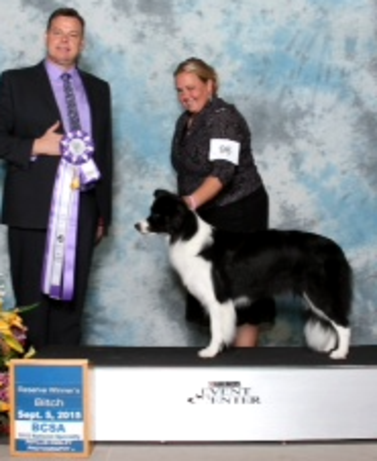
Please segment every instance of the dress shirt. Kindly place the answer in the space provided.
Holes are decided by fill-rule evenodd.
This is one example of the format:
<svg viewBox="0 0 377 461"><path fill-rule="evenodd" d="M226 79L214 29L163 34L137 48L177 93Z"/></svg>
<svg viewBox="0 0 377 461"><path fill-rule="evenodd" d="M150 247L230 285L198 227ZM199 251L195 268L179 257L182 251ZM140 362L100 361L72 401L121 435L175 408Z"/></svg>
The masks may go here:
<svg viewBox="0 0 377 461"><path fill-rule="evenodd" d="M91 118L89 105L84 87L78 71L74 68L68 72L72 77L71 81L73 88L80 119L81 126L83 131L91 135ZM60 111L65 132L67 132L69 127L68 120L68 116L63 86L63 82L61 75L64 73L61 68L49 61L46 61L45 63L48 76Z"/></svg>

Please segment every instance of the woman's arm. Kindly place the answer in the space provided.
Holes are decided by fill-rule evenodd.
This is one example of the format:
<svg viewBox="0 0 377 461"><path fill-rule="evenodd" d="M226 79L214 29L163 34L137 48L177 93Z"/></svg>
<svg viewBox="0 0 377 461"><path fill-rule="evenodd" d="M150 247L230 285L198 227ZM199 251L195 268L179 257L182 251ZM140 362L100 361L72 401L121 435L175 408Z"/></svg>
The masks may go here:
<svg viewBox="0 0 377 461"><path fill-rule="evenodd" d="M183 198L189 207L194 210L198 208L211 200L218 195L224 186L220 180L216 177L211 176L206 178L200 187L192 194Z"/></svg>

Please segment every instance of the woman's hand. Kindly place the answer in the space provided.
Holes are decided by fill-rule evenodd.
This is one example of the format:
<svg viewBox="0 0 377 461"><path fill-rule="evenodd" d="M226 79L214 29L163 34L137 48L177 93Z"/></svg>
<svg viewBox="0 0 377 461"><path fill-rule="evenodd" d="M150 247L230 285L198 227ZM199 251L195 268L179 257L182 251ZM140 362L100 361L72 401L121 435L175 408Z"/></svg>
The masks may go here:
<svg viewBox="0 0 377 461"><path fill-rule="evenodd" d="M204 181L200 187L192 194L188 196L184 196L183 199L186 203L190 209L195 210L201 206L208 202L214 198L220 193L224 186L219 179L215 177L209 176Z"/></svg>

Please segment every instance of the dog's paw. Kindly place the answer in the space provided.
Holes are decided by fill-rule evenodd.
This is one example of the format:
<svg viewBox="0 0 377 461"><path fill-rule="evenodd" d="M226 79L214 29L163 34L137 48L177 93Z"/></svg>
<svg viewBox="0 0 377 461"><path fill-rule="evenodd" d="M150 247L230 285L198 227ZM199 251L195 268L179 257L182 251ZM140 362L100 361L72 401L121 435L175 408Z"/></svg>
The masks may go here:
<svg viewBox="0 0 377 461"><path fill-rule="evenodd" d="M347 352L346 352L339 350L333 350L329 355L330 358L336 360L342 360L347 358Z"/></svg>
<svg viewBox="0 0 377 461"><path fill-rule="evenodd" d="M209 346L199 351L198 354L201 358L210 358L214 357L220 352L219 348L211 347Z"/></svg>

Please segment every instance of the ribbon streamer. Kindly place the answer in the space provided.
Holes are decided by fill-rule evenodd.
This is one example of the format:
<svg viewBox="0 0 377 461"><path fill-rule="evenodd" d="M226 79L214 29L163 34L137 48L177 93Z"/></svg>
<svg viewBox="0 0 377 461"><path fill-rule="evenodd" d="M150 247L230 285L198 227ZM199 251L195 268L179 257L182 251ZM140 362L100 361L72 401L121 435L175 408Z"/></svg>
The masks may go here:
<svg viewBox="0 0 377 461"><path fill-rule="evenodd" d="M49 220L42 276L42 292L51 297L59 300L68 301L72 300L74 295L74 282L77 240L79 204L80 200L80 192L87 190L100 178L100 173L92 157L94 150L93 142L90 136L80 130L67 133L63 138L61 144L62 155L55 181Z"/></svg>

